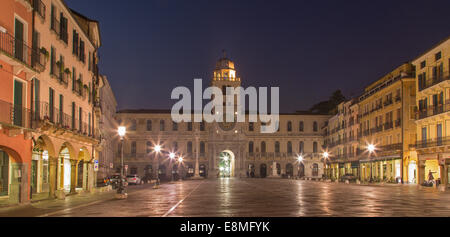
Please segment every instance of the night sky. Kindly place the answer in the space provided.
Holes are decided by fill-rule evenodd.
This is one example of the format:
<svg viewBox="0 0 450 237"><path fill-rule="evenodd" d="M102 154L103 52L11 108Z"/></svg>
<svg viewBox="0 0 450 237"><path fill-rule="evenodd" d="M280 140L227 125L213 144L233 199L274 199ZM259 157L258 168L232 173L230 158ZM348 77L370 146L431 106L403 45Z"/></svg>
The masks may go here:
<svg viewBox="0 0 450 237"><path fill-rule="evenodd" d="M282 112L293 112L297 110L305 110L321 100L326 100L334 90L341 89L346 97L359 95L364 87L403 63L413 59L437 43L450 35L450 0L438 1L381 1L314 1L186 0L66 0L68 6L88 17L100 21L102 44L100 51L100 69L102 74L107 75L117 99L119 109L131 108L169 109L176 102L170 99L171 90L177 86L193 87L193 78L203 78L205 86L209 84L216 60L220 58L224 49L235 64L244 86L280 86L280 108Z"/></svg>

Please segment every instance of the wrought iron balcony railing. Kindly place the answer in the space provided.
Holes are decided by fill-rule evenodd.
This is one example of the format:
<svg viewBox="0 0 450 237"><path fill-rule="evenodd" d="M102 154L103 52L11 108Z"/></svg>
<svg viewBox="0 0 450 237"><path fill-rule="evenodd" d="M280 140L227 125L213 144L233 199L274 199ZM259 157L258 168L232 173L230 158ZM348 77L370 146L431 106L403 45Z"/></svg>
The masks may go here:
<svg viewBox="0 0 450 237"><path fill-rule="evenodd" d="M19 61L23 64L38 71L42 71L45 63L45 57L39 50L33 49L26 44L23 40L17 39L13 36L8 33L0 32L0 51L10 57L15 59Z"/></svg>
<svg viewBox="0 0 450 237"><path fill-rule="evenodd" d="M30 113L30 109L26 108L21 105L17 105L1 100L0 101L0 123L1 123L14 126L26 128L30 128L30 120L31 118Z"/></svg>

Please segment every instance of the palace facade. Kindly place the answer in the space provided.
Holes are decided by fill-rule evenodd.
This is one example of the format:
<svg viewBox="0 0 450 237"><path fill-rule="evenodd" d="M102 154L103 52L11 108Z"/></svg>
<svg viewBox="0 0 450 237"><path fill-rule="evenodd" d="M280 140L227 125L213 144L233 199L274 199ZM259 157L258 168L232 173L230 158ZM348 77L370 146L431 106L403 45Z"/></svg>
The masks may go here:
<svg viewBox="0 0 450 237"><path fill-rule="evenodd" d="M249 122L247 113L245 122L226 123L184 122L177 123L172 120L170 110L122 110L117 113L117 122L127 127L127 134L123 144L124 163L127 168L127 173L154 177L158 174L161 179L171 179L172 175L184 177L196 177L201 176L211 178L226 176L235 177L289 177L298 176L308 178L321 179L324 171L322 155L323 133L322 129L330 116L299 112L288 114L280 114L278 131L274 133L260 133L261 122ZM211 85L220 88L224 91L226 87L237 87L241 86L241 79L237 75L233 62L224 56L216 64ZM115 158L115 167L120 167L121 147L118 143ZM162 151L158 153L153 149L157 145L162 145ZM169 159L169 153L175 153L177 159ZM183 157L182 161L178 161L178 157ZM299 155L303 158L299 161Z"/></svg>

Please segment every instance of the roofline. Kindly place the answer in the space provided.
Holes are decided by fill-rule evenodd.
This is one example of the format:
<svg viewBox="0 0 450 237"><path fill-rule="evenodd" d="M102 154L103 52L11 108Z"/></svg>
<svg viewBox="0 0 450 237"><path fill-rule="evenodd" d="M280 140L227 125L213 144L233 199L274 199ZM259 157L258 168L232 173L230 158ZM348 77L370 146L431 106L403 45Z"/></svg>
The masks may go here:
<svg viewBox="0 0 450 237"><path fill-rule="evenodd" d="M123 110L119 110L115 113L120 114L170 114L172 110L166 109L121 109ZM317 116L331 116L328 114L314 113L307 111L297 111L293 113L279 113L279 115L290 115ZM245 111L246 115L248 115L250 111ZM201 114L204 111L200 111Z"/></svg>
<svg viewBox="0 0 450 237"><path fill-rule="evenodd" d="M426 50L418 56L412 60L411 59L411 63L417 60L421 57L428 53L430 51L434 49L446 41L450 39L450 35L448 36L444 39L439 41L439 42L435 44L431 47Z"/></svg>

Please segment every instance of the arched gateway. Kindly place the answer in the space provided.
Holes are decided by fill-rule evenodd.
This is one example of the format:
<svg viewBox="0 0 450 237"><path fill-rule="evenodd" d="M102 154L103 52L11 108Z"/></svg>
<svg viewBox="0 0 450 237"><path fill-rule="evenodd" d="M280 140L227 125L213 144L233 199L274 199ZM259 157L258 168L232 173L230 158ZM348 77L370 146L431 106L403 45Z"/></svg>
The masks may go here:
<svg viewBox="0 0 450 237"><path fill-rule="evenodd" d="M233 152L229 150L223 150L219 155L218 170L219 168L219 177L234 177L235 175L235 157Z"/></svg>

